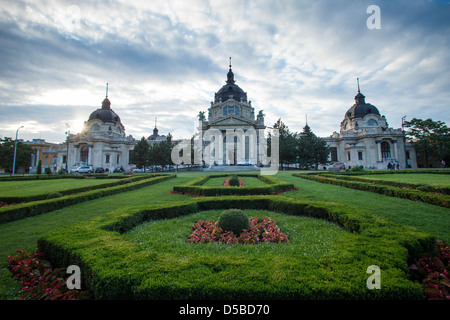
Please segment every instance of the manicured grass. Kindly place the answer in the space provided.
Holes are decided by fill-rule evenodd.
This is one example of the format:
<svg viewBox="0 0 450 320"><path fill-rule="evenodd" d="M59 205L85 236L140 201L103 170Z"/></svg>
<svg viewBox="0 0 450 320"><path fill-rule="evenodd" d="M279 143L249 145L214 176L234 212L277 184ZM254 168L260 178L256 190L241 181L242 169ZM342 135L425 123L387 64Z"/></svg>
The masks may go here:
<svg viewBox="0 0 450 320"><path fill-rule="evenodd" d="M1 181L0 179L0 196L10 196L48 194L52 192L72 189L81 187L99 185L115 182L121 179L97 179L91 178L89 179L65 179L45 180Z"/></svg>
<svg viewBox="0 0 450 320"><path fill-rule="evenodd" d="M440 240L450 241L450 209L409 200L386 196L374 193L351 189L329 184L322 183L295 177L283 173L278 178L293 183L299 190L285 193L284 196L315 201L322 201L344 203L383 217L396 223L412 226L419 230L433 234Z"/></svg>
<svg viewBox="0 0 450 320"><path fill-rule="evenodd" d="M380 180L387 181L391 181L411 183L424 184L435 186L441 186L450 187L450 174L431 174L421 173L419 174L393 174L361 175L357 177L361 179L366 179L372 181Z"/></svg>
<svg viewBox="0 0 450 320"><path fill-rule="evenodd" d="M179 256L201 256L205 255L230 257L234 255L243 256L250 254L268 259L283 255L288 255L300 259L307 256L313 258L318 259L330 253L332 243L336 240L338 235L345 231L336 225L324 220L306 217L292 216L261 210L243 210L249 218L254 217L262 218L267 217L275 219L282 232L288 235L290 242L285 244L269 244L247 245L238 244L230 246L223 244L197 244L187 243L187 239L192 230L192 225L200 220L212 220L216 221L223 210L212 210L197 213L175 219L151 221L140 225L123 235L127 238L136 242L150 252L160 252L173 253Z"/></svg>
<svg viewBox="0 0 450 320"><path fill-rule="evenodd" d="M169 203L181 200L191 201L189 197L170 193L174 186L185 183L205 173L201 172L188 172L186 173L179 173L177 178L137 190L106 197L75 205L36 216L0 225L0 299L16 299L20 295L18 284L11 278L11 274L6 268L7 256L13 254L15 249L24 249L32 251L36 248L39 237L46 232L103 215L111 211L128 206ZM293 183L300 190L283 193L283 196L299 199L342 203L354 206L397 223L414 227L419 230L433 234L439 239L450 241L450 228L449 209L439 207L423 203L389 197L377 194L340 187L297 178L292 176L292 171L278 173L275 177L286 182ZM441 179L439 175L430 174L430 179ZM178 219L173 219L172 222L178 223ZM101 183L106 181L96 180Z"/></svg>

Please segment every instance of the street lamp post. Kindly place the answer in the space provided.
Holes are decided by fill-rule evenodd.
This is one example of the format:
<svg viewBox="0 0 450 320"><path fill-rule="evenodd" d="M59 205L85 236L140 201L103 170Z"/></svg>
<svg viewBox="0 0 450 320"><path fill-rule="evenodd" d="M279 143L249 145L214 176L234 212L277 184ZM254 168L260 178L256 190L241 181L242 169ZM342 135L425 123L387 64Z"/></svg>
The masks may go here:
<svg viewBox="0 0 450 320"><path fill-rule="evenodd" d="M19 128L20 129L24 127L22 126L20 127L16 130L15 146L14 151L13 167L12 172L12 176L14 176L15 170L16 157L17 145L17 141Z"/></svg>
<svg viewBox="0 0 450 320"><path fill-rule="evenodd" d="M69 143L70 129L70 125L66 123L66 125L67 129L65 133L67 134L67 146L66 163L66 171L67 175L69 173L68 166L69 150Z"/></svg>
<svg viewBox="0 0 450 320"><path fill-rule="evenodd" d="M404 127L404 123L406 116L406 114L403 118L402 116L402 126L403 142L404 146L405 160L405 169L409 168L408 167L408 163L406 147L406 139Z"/></svg>

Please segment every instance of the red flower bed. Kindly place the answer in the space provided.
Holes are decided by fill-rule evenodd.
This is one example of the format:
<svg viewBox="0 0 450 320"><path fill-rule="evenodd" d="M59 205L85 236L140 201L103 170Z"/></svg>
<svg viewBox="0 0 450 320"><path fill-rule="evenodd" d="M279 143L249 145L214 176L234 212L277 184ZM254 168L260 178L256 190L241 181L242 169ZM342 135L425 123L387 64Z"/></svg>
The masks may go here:
<svg viewBox="0 0 450 320"><path fill-rule="evenodd" d="M266 217L261 220L257 218L249 218L250 226L250 230L245 230L238 236L231 231L224 231L218 227L218 222L209 220L207 221L201 220L194 224L193 225L193 230L188 238L187 242L192 243L206 243L211 242L231 245L239 243L244 244L273 243L284 243L289 242L287 235L283 233L277 225L275 220Z"/></svg>
<svg viewBox="0 0 450 320"><path fill-rule="evenodd" d="M450 267L449 269L450 257L450 246L444 241L439 240L436 242L435 253L431 256L425 256L420 259L417 264L410 265L410 269L418 274L416 276L420 281L421 279L424 292L428 299L433 300L450 300L450 279L449 275Z"/></svg>
<svg viewBox="0 0 450 320"><path fill-rule="evenodd" d="M15 257L9 256L8 268L13 274L15 279L21 282L23 294L19 297L22 299L43 300L77 300L89 294L87 292L78 290L70 290L67 288L64 271L60 269L53 269L48 261L45 261L41 252L28 253L24 250L19 249L15 251L19 254Z"/></svg>

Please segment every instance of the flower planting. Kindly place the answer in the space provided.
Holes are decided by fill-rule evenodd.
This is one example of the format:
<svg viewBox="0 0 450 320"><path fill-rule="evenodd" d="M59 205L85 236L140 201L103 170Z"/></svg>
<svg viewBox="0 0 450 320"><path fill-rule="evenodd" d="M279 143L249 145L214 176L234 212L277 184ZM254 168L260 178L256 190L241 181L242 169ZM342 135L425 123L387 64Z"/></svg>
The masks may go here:
<svg viewBox="0 0 450 320"><path fill-rule="evenodd" d="M19 254L14 257L12 255L8 257L8 269L13 273L13 277L21 283L22 287L22 293L20 298L24 300L78 300L89 295L87 292L78 290L70 290L67 288L64 270L56 268L52 268L51 264L47 261L43 259L43 253L38 251L31 253L19 249L15 251Z"/></svg>
<svg viewBox="0 0 450 320"><path fill-rule="evenodd" d="M258 179L264 183L264 185L252 186L247 186L242 178L238 176L239 186L233 186L229 183L232 178L227 178L228 175L213 175L201 176L184 184L180 185L174 186L172 191L169 193L184 195L193 197L200 196L216 196L239 195L243 196L254 195L276 195L285 192L296 190L299 190L292 183L288 183L271 176L257 175L248 175L243 174L242 177L253 177ZM218 178L220 177L225 178L222 186L214 187L204 185L206 181L212 178Z"/></svg>
<svg viewBox="0 0 450 320"><path fill-rule="evenodd" d="M417 274L416 276L419 281L422 281L423 290L428 299L433 300L450 300L450 278L449 274L450 268L450 245L443 241L437 241L434 254L427 256L423 256L417 263L410 266L411 271Z"/></svg>
<svg viewBox="0 0 450 320"><path fill-rule="evenodd" d="M248 218L249 229L243 229L240 233L236 233L230 230L224 230L219 227L221 221L207 220L208 221L201 220L193 224L193 231L189 236L187 242L192 243L207 243L211 242L221 244L225 244L229 245L240 244L277 243L285 243L289 242L288 236L281 231L275 220L265 216L263 219L255 218Z"/></svg>
<svg viewBox="0 0 450 320"><path fill-rule="evenodd" d="M233 176L233 177L225 179L224 182L223 187L246 187L246 185L243 179L239 177L235 176Z"/></svg>

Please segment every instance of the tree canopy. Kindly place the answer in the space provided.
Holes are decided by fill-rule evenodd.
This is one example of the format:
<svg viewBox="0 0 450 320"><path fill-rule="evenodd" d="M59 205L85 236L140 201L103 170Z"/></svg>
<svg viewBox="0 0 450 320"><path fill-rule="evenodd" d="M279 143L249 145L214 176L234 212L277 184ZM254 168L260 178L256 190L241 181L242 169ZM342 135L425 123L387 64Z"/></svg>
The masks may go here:
<svg viewBox="0 0 450 320"><path fill-rule="evenodd" d="M0 167L4 169L7 172L12 172L14 157L15 140L8 137L4 137L6 138L0 139ZM16 173L20 167L28 167L30 163L30 157L34 152L30 146L18 141L17 145L16 156L16 164L15 169Z"/></svg>
<svg viewBox="0 0 450 320"><path fill-rule="evenodd" d="M440 121L435 121L430 118L425 120L414 118L409 121L405 121L404 125L407 129L406 134L409 138L413 139L417 153L421 153L425 155L426 166L428 167L428 160L429 156L432 156L448 162L450 161L450 130L444 122Z"/></svg>

